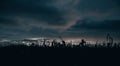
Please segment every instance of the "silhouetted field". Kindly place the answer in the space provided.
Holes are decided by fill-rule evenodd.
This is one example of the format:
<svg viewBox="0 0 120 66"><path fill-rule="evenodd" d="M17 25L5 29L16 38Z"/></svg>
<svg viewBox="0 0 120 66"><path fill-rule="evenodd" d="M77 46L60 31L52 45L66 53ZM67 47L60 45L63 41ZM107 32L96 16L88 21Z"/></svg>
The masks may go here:
<svg viewBox="0 0 120 66"><path fill-rule="evenodd" d="M71 48L72 47L63 46L63 45L59 47L53 46L52 47L44 46L45 47L41 46L31 45L32 46L20 45L10 45L12 46L1 47L0 50L0 66L82 66L80 65L85 66L99 66L97 65L104 66L112 65L114 66L118 65L120 60L120 56L119 52L120 54L119 48L114 47L110 48L102 47L98 48L92 47L90 48L86 46L83 47L75 46Z"/></svg>

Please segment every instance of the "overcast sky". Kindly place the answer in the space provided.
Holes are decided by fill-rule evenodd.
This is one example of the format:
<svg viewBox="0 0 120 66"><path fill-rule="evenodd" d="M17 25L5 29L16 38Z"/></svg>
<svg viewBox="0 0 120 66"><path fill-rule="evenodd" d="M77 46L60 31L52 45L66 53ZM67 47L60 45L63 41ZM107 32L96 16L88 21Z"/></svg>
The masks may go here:
<svg viewBox="0 0 120 66"><path fill-rule="evenodd" d="M21 38L38 37L42 36L47 37L57 37L60 35L65 38L84 38L94 40L100 40L105 39L107 33L110 33L112 37L116 40L120 40L120 1L118 0L0 0L0 38L12 38L16 39Z"/></svg>

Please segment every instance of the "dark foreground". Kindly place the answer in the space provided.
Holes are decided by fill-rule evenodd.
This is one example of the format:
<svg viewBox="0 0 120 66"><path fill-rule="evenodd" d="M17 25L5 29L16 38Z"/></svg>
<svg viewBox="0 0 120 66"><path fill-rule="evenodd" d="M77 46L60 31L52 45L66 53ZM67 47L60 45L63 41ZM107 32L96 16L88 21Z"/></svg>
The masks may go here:
<svg viewBox="0 0 120 66"><path fill-rule="evenodd" d="M0 66L107 66L111 65L114 66L118 66L120 65L119 61L120 63L120 49L118 48L50 48L34 47L20 46L18 47L16 46L12 47L13 46L9 47L0 48Z"/></svg>

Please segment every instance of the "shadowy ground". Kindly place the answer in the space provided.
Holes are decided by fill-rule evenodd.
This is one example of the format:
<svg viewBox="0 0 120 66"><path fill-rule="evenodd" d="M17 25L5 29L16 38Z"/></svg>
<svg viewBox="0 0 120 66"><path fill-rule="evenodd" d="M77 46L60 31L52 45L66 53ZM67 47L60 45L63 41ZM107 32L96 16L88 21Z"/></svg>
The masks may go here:
<svg viewBox="0 0 120 66"><path fill-rule="evenodd" d="M119 48L54 48L42 47L32 46L28 47L28 46L21 45L19 46L15 46L1 47L0 50L0 66L99 66L97 65L102 66L108 66L110 65L115 66L120 65L119 63L120 59L120 55L119 52L120 54Z"/></svg>

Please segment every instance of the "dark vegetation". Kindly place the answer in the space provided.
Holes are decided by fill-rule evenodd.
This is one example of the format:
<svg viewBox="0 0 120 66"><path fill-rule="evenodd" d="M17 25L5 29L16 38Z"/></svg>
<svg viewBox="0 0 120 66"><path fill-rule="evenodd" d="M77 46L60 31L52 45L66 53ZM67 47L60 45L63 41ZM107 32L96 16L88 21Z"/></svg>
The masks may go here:
<svg viewBox="0 0 120 66"><path fill-rule="evenodd" d="M80 42L80 45L66 46L65 44L61 45L57 44L54 45L49 47L50 46L43 45L45 46L39 46L32 44L31 46L21 45L14 45L3 47L0 48L0 66L82 66L80 65L85 66L92 66L90 65L99 66L97 65L104 66L112 65L114 66L118 65L120 60L120 56L119 52L120 53L119 49L116 45L110 46L109 45L109 44L104 47L104 45L100 46L101 45L97 45L93 47L89 47L88 45L82 44L82 46L80 46L81 44Z"/></svg>
<svg viewBox="0 0 120 66"><path fill-rule="evenodd" d="M87 44L84 42L80 42L80 44L79 45L69 44L64 44L56 43L52 43L52 45L51 46L43 44L44 45L38 45L33 43L30 45L29 46L24 44L19 44L17 45L13 44L6 46L1 46L0 48L45 48L43 49L47 48L45 49L50 48L59 48L57 49L62 48L67 48L65 49L70 48L72 49L73 47L73 49L80 48L78 49L83 48L120 48L120 43L112 43L114 44L109 43L97 44Z"/></svg>
<svg viewBox="0 0 120 66"><path fill-rule="evenodd" d="M108 36L108 41L107 43L99 44L94 44L96 45L90 44L86 44L86 41L83 40L83 38L79 44L79 45L66 44L65 41L62 40L62 44L58 43L54 41L53 41L51 46L45 45L45 43L44 42L42 46L39 46L33 43L29 46L20 44L18 45L13 45L2 47L0 47L0 66L112 66L119 66L120 56L120 44L118 43L113 43L113 40L109 37Z"/></svg>

